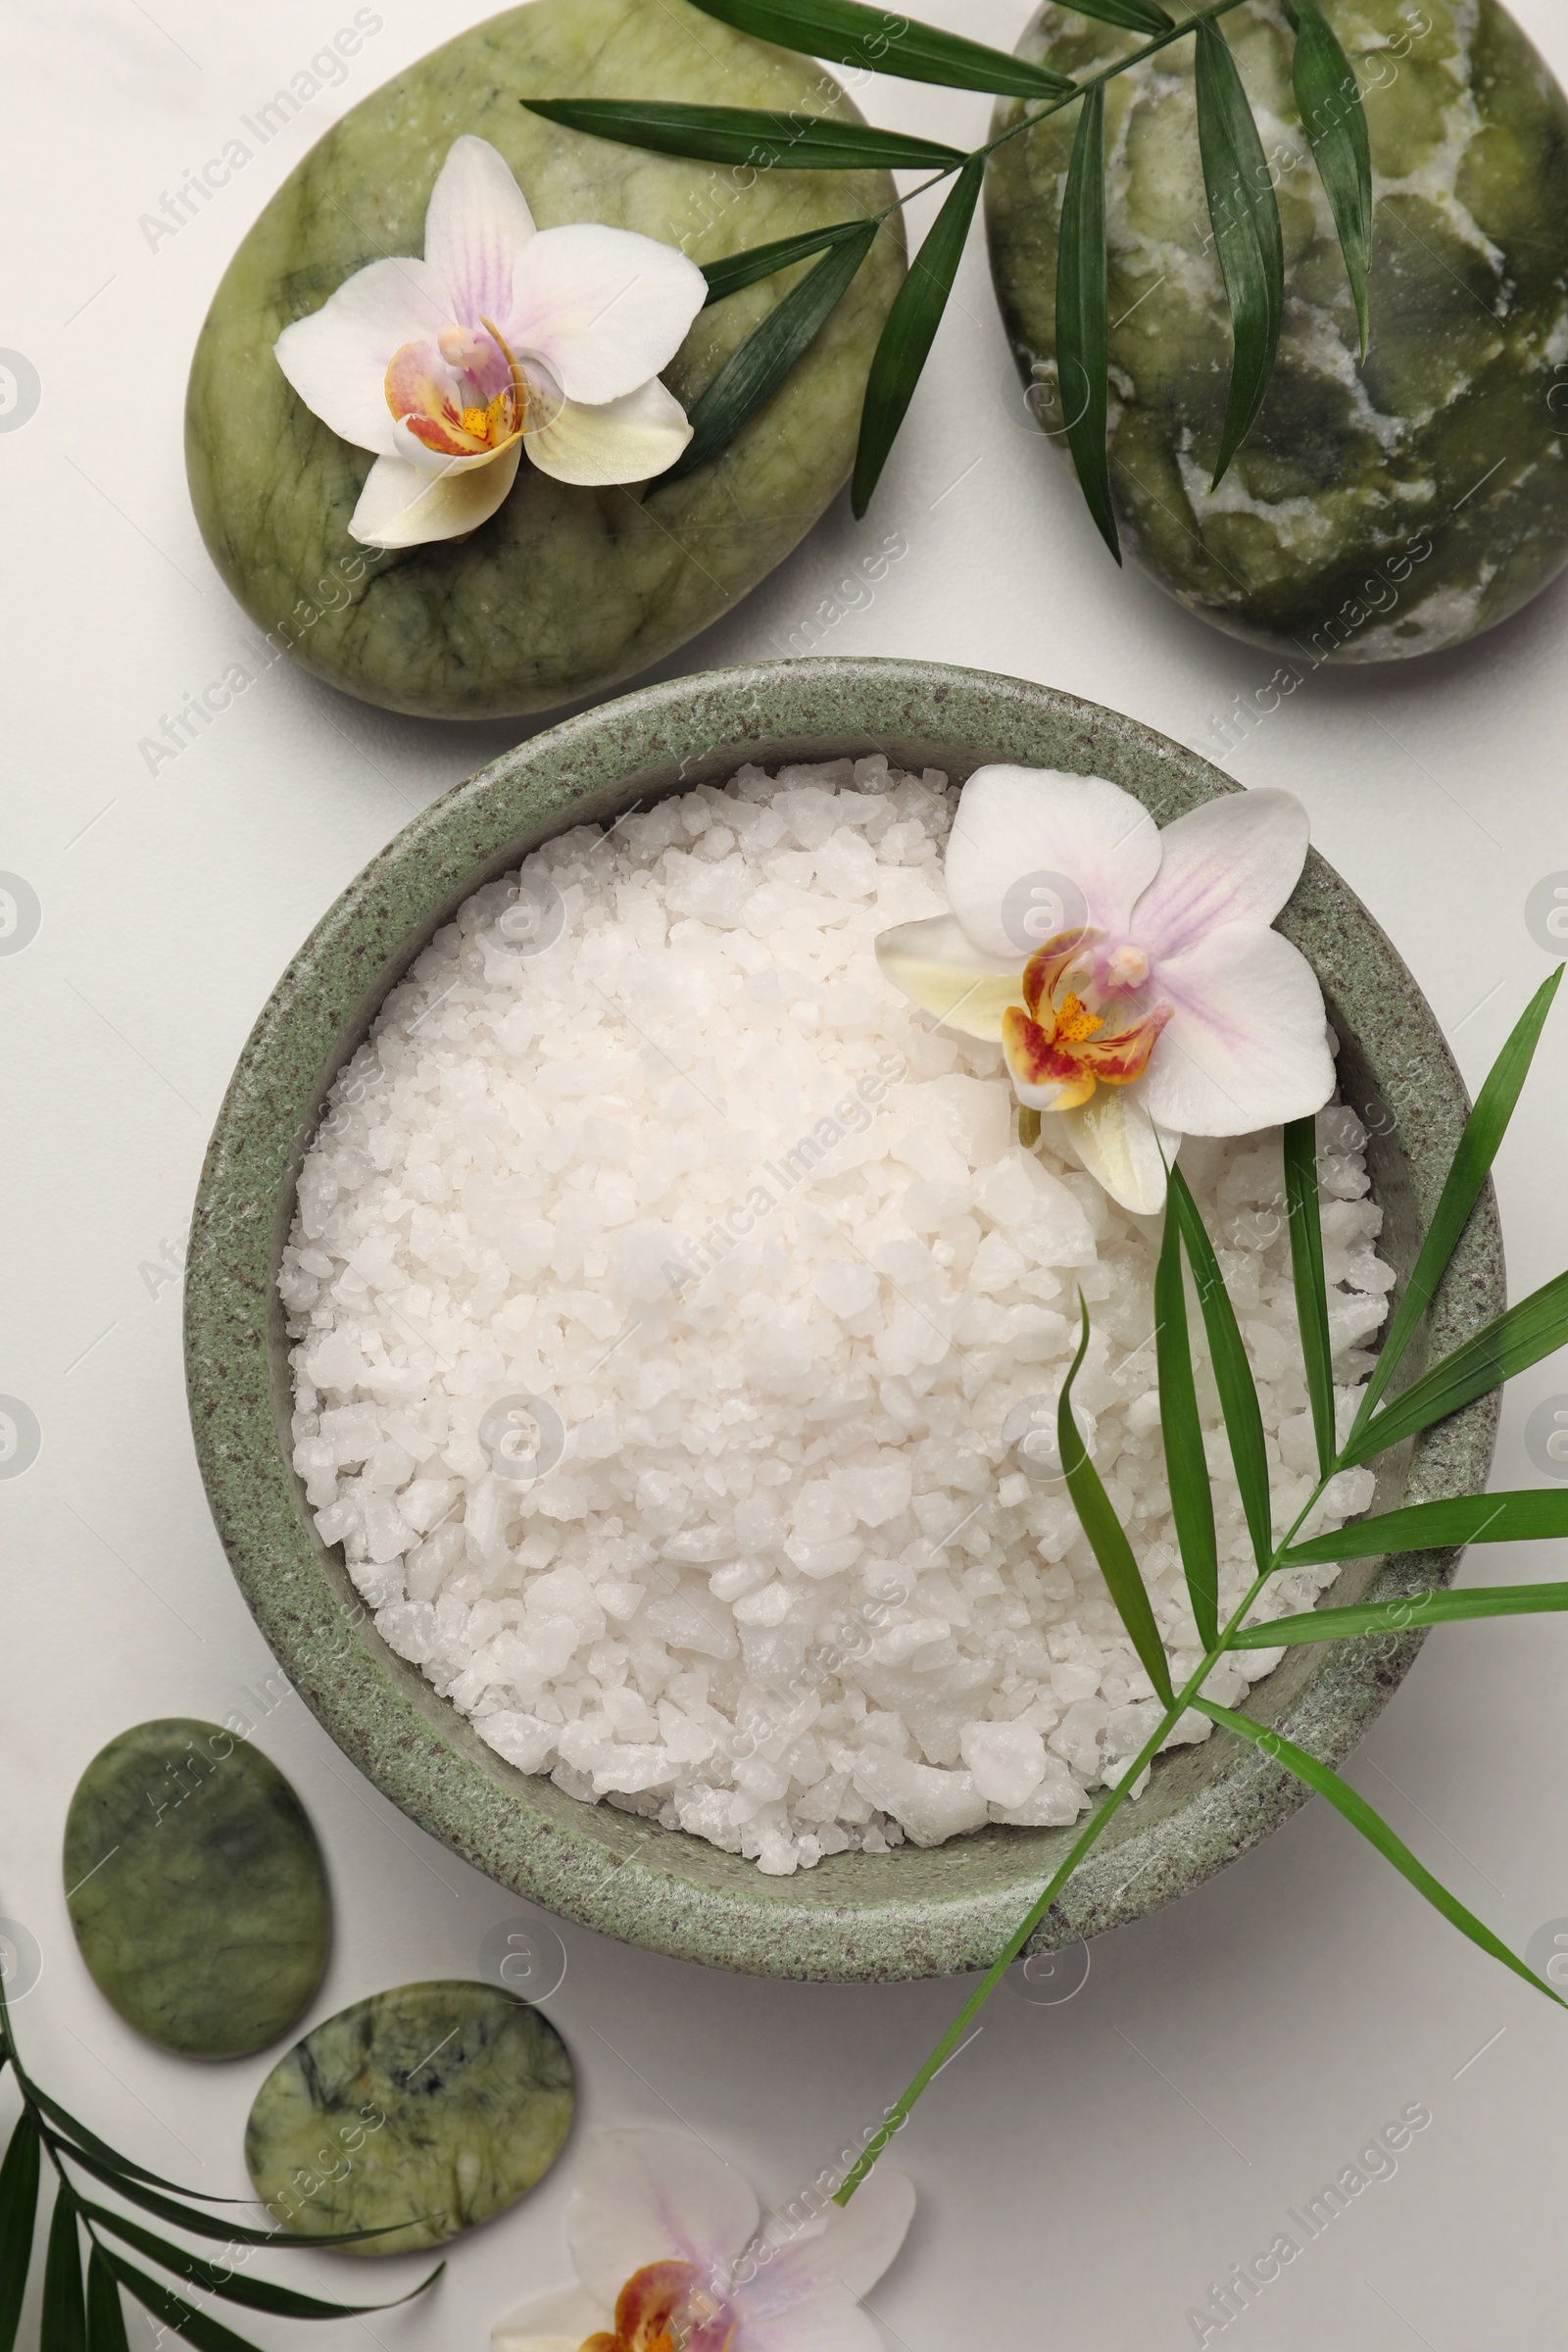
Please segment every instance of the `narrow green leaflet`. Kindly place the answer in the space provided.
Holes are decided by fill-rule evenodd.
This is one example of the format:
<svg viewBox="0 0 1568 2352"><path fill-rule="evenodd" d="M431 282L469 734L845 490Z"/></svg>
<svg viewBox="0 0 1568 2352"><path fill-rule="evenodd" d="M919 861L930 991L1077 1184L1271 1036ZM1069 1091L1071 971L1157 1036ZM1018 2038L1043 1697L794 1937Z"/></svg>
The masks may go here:
<svg viewBox="0 0 1568 2352"><path fill-rule="evenodd" d="M765 170L941 169L962 165L963 153L944 144L846 121L754 110L658 101L580 99L521 100L530 111L561 125L609 140L696 160Z"/></svg>
<svg viewBox="0 0 1568 2352"><path fill-rule="evenodd" d="M42 2112L67 2131L80 2147L120 2174L181 2197L193 2197L197 2193L153 2173L125 2158L79 2123L67 2109L24 2075L19 2064L18 2073L27 2096ZM230 2203L234 2200L206 2197L207 2203Z"/></svg>
<svg viewBox="0 0 1568 2352"><path fill-rule="evenodd" d="M1112 498L1106 435L1108 393L1108 311L1103 142L1104 93L1101 83L1088 91L1082 102L1063 199L1058 239L1055 320L1057 368L1066 436L1078 478L1094 519L1116 562L1122 561Z"/></svg>
<svg viewBox="0 0 1568 2352"><path fill-rule="evenodd" d="M1561 2006L1568 2006L1550 1986L1514 1954L1486 1926L1434 1878L1366 1801L1335 1773L1274 1730L1200 1697L1192 1703L1218 1725L1254 1743L1326 1799L1385 1856L1425 1899L1475 1944Z"/></svg>
<svg viewBox="0 0 1568 2352"><path fill-rule="evenodd" d="M255 2352L255 2347L221 2323L182 2300L179 2296L107 2250L105 2257L117 2281L171 2330L201 2352Z"/></svg>
<svg viewBox="0 0 1568 2352"><path fill-rule="evenodd" d="M1226 416L1211 487L1216 489L1256 419L1271 380L1283 319L1284 290L1283 235L1268 164L1236 64L1224 36L1214 24L1200 19L1197 27L1195 65L1199 137L1209 214L1233 320L1234 354Z"/></svg>
<svg viewBox="0 0 1568 2352"><path fill-rule="evenodd" d="M1342 1457L1346 1466L1356 1465L1450 1414L1512 1378L1568 1342L1568 1275L1566 1271L1490 1324L1402 1392L1358 1432L1353 1432Z"/></svg>
<svg viewBox="0 0 1568 2352"><path fill-rule="evenodd" d="M1342 46L1315 0L1285 0L1285 11L1296 31L1293 77L1298 112L1309 141L1333 217L1356 312L1361 353L1365 358L1369 335L1369 275L1373 221L1373 183L1368 133L1359 85Z"/></svg>
<svg viewBox="0 0 1568 2352"><path fill-rule="evenodd" d="M127 2178L79 2147L58 2138L52 2142L60 2155L78 2165L129 2200L173 2226L201 2236L248 2245L321 2248L362 2241L407 2226L413 2215L399 2223L372 2230L318 2234L298 2234L275 2229L266 2230L233 2224L172 2201Z"/></svg>
<svg viewBox="0 0 1568 2352"><path fill-rule="evenodd" d="M1468 1119L1417 1260L1367 1385L1352 1431L1352 1437L1366 1424L1386 1390L1466 1227L1512 1116L1563 973L1559 965L1532 999L1493 1065Z"/></svg>
<svg viewBox="0 0 1568 2352"><path fill-rule="evenodd" d="M1218 1259L1190 1190L1178 1167L1169 1176L1169 1200L1174 1203L1184 1246L1195 1277L1243 1507L1259 1568L1267 1569L1273 1550L1271 1503L1262 1419L1255 1385Z"/></svg>
<svg viewBox="0 0 1568 2352"><path fill-rule="evenodd" d="M81 2208L96 2230L109 2231L187 2283L221 2298L255 2310L309 2321L322 2321L394 2308L422 2294L441 2274L445 2264L438 2264L419 2284L392 2302L359 2306L325 2301L265 2280L243 2278L231 2264L212 2264L194 2253L168 2243L122 2216L91 2204Z"/></svg>
<svg viewBox="0 0 1568 2352"><path fill-rule="evenodd" d="M1568 1584L1539 1584L1485 1588L1309 1612L1244 1629L1232 1638L1231 1648L1265 1648L1417 1630L1445 1623L1568 1611Z"/></svg>
<svg viewBox="0 0 1568 2352"><path fill-rule="evenodd" d="M44 2272L39 2352L86 2352L86 2318L81 2255L74 2199L63 2188L57 2192L48 2237Z"/></svg>
<svg viewBox="0 0 1568 2352"><path fill-rule="evenodd" d="M1316 1162L1316 1121L1309 1116L1284 1126L1284 1156L1294 1290L1320 1473L1326 1479L1334 1463L1337 1441L1334 1388Z"/></svg>
<svg viewBox="0 0 1568 2352"><path fill-rule="evenodd" d="M1152 35L1170 29L1174 20L1153 0L1061 0L1061 4L1075 13L1130 30L1147 32Z"/></svg>
<svg viewBox="0 0 1568 2352"><path fill-rule="evenodd" d="M852 491L852 508L858 519L864 514L905 416L945 310L983 183L986 162L982 155L966 160L890 309L872 363L864 402Z"/></svg>
<svg viewBox="0 0 1568 2352"><path fill-rule="evenodd" d="M0 2173L0 2352L13 2352L27 2279L35 2225L41 2155L36 2128L29 2113L24 2109L12 2132Z"/></svg>
<svg viewBox="0 0 1568 2352"><path fill-rule="evenodd" d="M865 221L852 220L768 242L701 266L709 286L707 308L747 286L845 240L862 235Z"/></svg>
<svg viewBox="0 0 1568 2352"><path fill-rule="evenodd" d="M1215 1646L1218 1636L1217 1595L1217 1544L1212 1500L1195 1387L1185 1295L1179 1218L1167 1214L1154 1283L1155 1348L1163 1448L1176 1533L1199 1638L1206 1653Z"/></svg>
<svg viewBox="0 0 1568 2352"><path fill-rule="evenodd" d="M86 2310L88 2352L128 2352L128 2344L119 2287L103 2249L94 2243L89 2256L87 2276Z"/></svg>
<svg viewBox="0 0 1568 2352"><path fill-rule="evenodd" d="M1412 1505L1351 1523L1330 1535L1313 1538L1283 1552L1282 1569L1329 1564L1407 1550L1459 1546L1477 1543L1568 1538L1568 1491L1532 1489L1454 1497Z"/></svg>
<svg viewBox="0 0 1568 2352"><path fill-rule="evenodd" d="M912 80L991 93L1038 97L1062 95L1073 86L1069 79L1042 65L854 0L695 0L705 14L756 37L807 55Z"/></svg>
<svg viewBox="0 0 1568 2352"><path fill-rule="evenodd" d="M1080 1299L1082 1329L1079 1347L1058 1400L1057 1443L1069 1494L1130 1640L1158 1695L1169 1705L1174 1695L1165 1652L1146 1587L1125 1535L1086 1448L1072 1411L1071 1392L1089 1344L1090 1326L1087 1305Z"/></svg>
<svg viewBox="0 0 1568 2352"><path fill-rule="evenodd" d="M752 415L774 394L844 295L876 238L877 222L869 220L832 248L798 281L728 360L689 412L694 436L678 461L660 479L665 482L677 480L717 455Z"/></svg>

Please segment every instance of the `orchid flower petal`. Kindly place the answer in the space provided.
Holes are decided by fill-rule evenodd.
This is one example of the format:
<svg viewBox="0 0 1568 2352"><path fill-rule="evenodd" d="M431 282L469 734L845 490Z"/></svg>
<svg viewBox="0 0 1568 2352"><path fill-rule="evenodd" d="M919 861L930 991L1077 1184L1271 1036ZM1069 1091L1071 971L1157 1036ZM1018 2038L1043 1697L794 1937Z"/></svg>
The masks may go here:
<svg viewBox="0 0 1568 2352"><path fill-rule="evenodd" d="M1130 927L1134 939L1156 964L1184 955L1210 932L1233 923L1266 927L1285 905L1301 874L1310 838L1307 812L1290 793L1262 789L1215 798L1175 820L1161 835L1163 855L1158 873L1136 904Z"/></svg>
<svg viewBox="0 0 1568 2352"><path fill-rule="evenodd" d="M754 2323L818 2297L843 2295L858 2301L878 2282L901 2249L913 2216L916 2191L906 2176L879 2168L862 2183L849 2207L832 2206L778 2246L760 2248L754 2272L732 2296L748 2333Z"/></svg>
<svg viewBox="0 0 1568 2352"><path fill-rule="evenodd" d="M701 2144L676 2133L623 2129L595 2134L586 2144L566 2213L568 2243L584 2288L612 2310L623 2284L636 2273L657 2262L672 2259L693 2263L705 2278L721 2277L757 2231L760 2213L754 2192L741 2176Z"/></svg>
<svg viewBox="0 0 1568 2352"><path fill-rule="evenodd" d="M1116 935L1126 932L1134 904L1160 868L1161 838L1152 816L1133 796L1099 778L997 764L977 771L963 787L946 852L946 880L952 908L971 942L991 956L1027 957L1054 935L1089 923Z"/></svg>
<svg viewBox="0 0 1568 2352"><path fill-rule="evenodd" d="M496 148L481 137L466 133L454 142L434 185L424 223L424 259L445 293L449 319L472 325L485 318L502 320L515 309L517 272L524 251L538 235L531 213L512 171Z"/></svg>
<svg viewBox="0 0 1568 2352"><path fill-rule="evenodd" d="M381 456L370 469L348 528L361 544L396 548L466 536L489 518L501 505L515 480L522 444L516 441L491 459L448 461L444 473L434 477L394 456Z"/></svg>
<svg viewBox="0 0 1568 2352"><path fill-rule="evenodd" d="M1239 924L1214 932L1184 956L1158 966L1159 988L1175 1007L1139 1088L1151 1116L1182 1133L1214 1136L1248 1134L1313 1113L1327 1102L1336 1083L1321 990L1306 958L1279 933Z"/></svg>
<svg viewBox="0 0 1568 2352"><path fill-rule="evenodd" d="M611 2312L578 2285L525 2303L497 2322L491 2335L492 2352L578 2352L585 2339L612 2327Z"/></svg>
<svg viewBox="0 0 1568 2352"><path fill-rule="evenodd" d="M856 2301L836 2293L756 2321L746 2317L734 2352L885 2352L885 2339L881 2330Z"/></svg>
<svg viewBox="0 0 1568 2352"><path fill-rule="evenodd" d="M679 402L656 377L623 397L593 406L566 399L547 424L524 434L529 458L539 470L566 483L589 486L650 480L668 468L688 445L693 430Z"/></svg>
<svg viewBox="0 0 1568 2352"><path fill-rule="evenodd" d="M1124 1087L1099 1088L1088 1103L1059 1115L1056 1132L1073 1156L1114 1200L1134 1214L1154 1214L1163 1206L1167 1186L1166 1168L1179 1147L1180 1135L1156 1124L1141 1097L1147 1097L1147 1085L1135 1091Z"/></svg>
<svg viewBox="0 0 1568 2352"><path fill-rule="evenodd" d="M446 319L440 288L423 262L390 258L372 263L345 281L319 310L284 328L273 345L277 363L301 400L342 439L386 457L393 453L393 416L386 400L385 373L402 346L433 338Z"/></svg>
<svg viewBox="0 0 1568 2352"><path fill-rule="evenodd" d="M543 357L569 400L602 405L633 392L668 365L708 297L707 282L698 267L675 247L632 231L595 223L577 223L539 231L518 256L515 300L504 319L496 319L514 353Z"/></svg>
<svg viewBox="0 0 1568 2352"><path fill-rule="evenodd" d="M1023 1004L1021 973L1017 956L990 956L975 948L955 915L944 915L895 927L879 935L874 944L879 968L896 987L948 1027L993 1043L1001 1039L1004 1010Z"/></svg>

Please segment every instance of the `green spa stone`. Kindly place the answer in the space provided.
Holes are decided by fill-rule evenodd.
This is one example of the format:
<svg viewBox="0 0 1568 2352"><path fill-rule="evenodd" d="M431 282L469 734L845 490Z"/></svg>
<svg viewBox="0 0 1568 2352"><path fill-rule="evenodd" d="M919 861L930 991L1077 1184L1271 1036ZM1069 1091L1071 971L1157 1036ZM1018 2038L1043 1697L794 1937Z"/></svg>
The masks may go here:
<svg viewBox="0 0 1568 2352"><path fill-rule="evenodd" d="M552 2167L569 2132L574 2107L573 2066L561 2036L538 2010L513 1994L473 1982L450 1981L407 1984L357 2002L318 2025L275 2066L258 2091L245 2131L245 2161L257 2193L283 2227L309 2234L381 2229L414 2216L420 2218L346 2251L379 2256L441 2244L491 2217L530 2190Z"/></svg>
<svg viewBox="0 0 1568 2352"><path fill-rule="evenodd" d="M382 554L359 547L346 528L372 457L339 440L296 398L271 352L283 326L316 311L344 280L378 256L421 253L428 195L454 139L467 131L488 138L511 164L541 226L599 220L681 245L699 262L883 207L894 195L886 174L778 170L761 175L655 155L562 129L523 109L524 95L665 98L861 118L831 76L813 64L737 33L681 0L537 0L474 26L362 101L315 146L264 210L222 277L197 346L186 398L186 466L198 523L219 571L278 658L286 650L319 677L370 702L416 715L472 718L538 711L594 692L657 661L726 612L797 545L849 474L870 356L905 265L902 233L891 223L839 307L777 394L714 461L674 484L595 489L561 485L525 464L500 511L466 541ZM801 264L700 313L664 379L687 407L810 264Z"/></svg>
<svg viewBox="0 0 1568 2352"><path fill-rule="evenodd" d="M247 2055L266 2046L298 2022L319 1983L328 1950L331 1912L322 1861L313 1829L290 1784L267 1756L240 1737L205 1721L174 1718L142 1723L115 1738L87 1767L73 1796L65 1831L64 1877L71 1919L84 1962L103 1995L125 2022L156 2044L184 2055L215 2059Z"/></svg>
<svg viewBox="0 0 1568 2352"><path fill-rule="evenodd" d="M1384 662L1453 646L1512 614L1561 570L1568 551L1568 100L1497 0L1330 0L1326 10L1362 86L1376 180L1370 350L1363 364L1339 248L1291 91L1292 41L1280 7L1250 5L1222 21L1279 176L1288 297L1279 369L1258 421L1216 496L1207 491L1226 400L1232 338L1200 181L1191 40L1107 85L1113 489L1127 551L1190 609L1232 634L1288 652L1296 664ZM993 272L1017 364L1048 430L1062 422L1054 365L1055 240L1074 109L1001 148L986 186ZM1048 4L1018 46L1077 74L1127 52L1136 38Z"/></svg>

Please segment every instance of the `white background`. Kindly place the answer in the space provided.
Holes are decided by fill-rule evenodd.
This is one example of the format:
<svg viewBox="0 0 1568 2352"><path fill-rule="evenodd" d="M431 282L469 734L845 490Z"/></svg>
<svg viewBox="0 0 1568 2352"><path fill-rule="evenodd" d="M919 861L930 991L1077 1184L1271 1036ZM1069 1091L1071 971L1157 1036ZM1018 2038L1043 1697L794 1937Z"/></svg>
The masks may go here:
<svg viewBox="0 0 1568 2352"><path fill-rule="evenodd" d="M27 2062L70 2105L145 2163L215 2192L242 2192L241 2124L272 2055L208 2070L160 2055L118 2024L85 1978L67 1926L58 1865L64 1810L78 1772L114 1732L157 1713L224 1717L270 1667L209 1524L182 1401L177 1259L206 1136L254 1015L297 944L347 880L416 810L523 731L417 723L353 703L279 663L181 758L149 775L138 741L257 643L205 558L185 497L179 418L189 353L222 266L270 192L331 118L468 20L461 0L393 0L345 86L318 99L191 223L151 252L137 221L351 17L349 2L68 0L45 12L6 0L0 342L31 360L44 387L37 416L0 439L8 713L0 862L38 894L41 930L0 966L5 1063L2 1392L26 1400L44 1432L35 1465L0 1486L1 1906L42 1948L42 1979L17 2015ZM1560 2345L1568 2021L1463 1943L1318 1803L1209 1886L1096 1946L1087 1987L1056 2008L1002 1992L899 2146L920 2199L907 2248L873 2299L891 2344L915 2352L1018 2343L1156 2352L1196 2340L1185 2313L1411 2101L1433 2122L1226 2333L1261 2352ZM910 551L825 650L937 658L1044 681L1115 706L1195 746L1274 668L1108 564L1066 473L1029 426L997 319L978 235L869 524L858 529L842 502L756 595L669 666L698 669L774 653L881 533L901 528ZM1475 1086L1547 961L1523 912L1532 886L1567 864L1568 580L1512 623L1457 655L1374 673L1318 673L1235 754L1231 772L1301 795L1321 848L1394 933ZM811 1987L712 1976L564 1928L570 1969L551 2007L579 2063L582 2120L689 2126L784 2199L882 2110L952 2016L962 1986ZM1551 1621L1440 1634L1350 1767L1350 1778L1516 1948L1568 1909L1561 1789L1568 1765L1567 1637ZM313 2019L389 1983L475 1971L481 1938L523 1908L394 1812L289 1698L259 1733L307 1799L328 1853L338 1936ZM510 2302L562 2280L568 2159L527 2204L457 2247L436 2300L321 2335L405 2352L475 2352ZM1561 1117L1568 1030L1559 1014L1498 1169L1514 1297L1568 1258ZM864 99L874 118L964 141L983 135L986 100L881 82ZM269 2257L271 2272L329 2293L395 2292L413 2264ZM1560 1359L1509 1392L1496 1482L1537 1483L1522 1441L1528 1410L1568 1384ZM1026 21L1023 0L946 0L929 15L1009 46ZM1525 26L1568 74L1568 24L1547 0L1519 0ZM1474 1578L1550 1573L1545 1547L1469 1565ZM306 2332L259 2320L264 2344Z"/></svg>

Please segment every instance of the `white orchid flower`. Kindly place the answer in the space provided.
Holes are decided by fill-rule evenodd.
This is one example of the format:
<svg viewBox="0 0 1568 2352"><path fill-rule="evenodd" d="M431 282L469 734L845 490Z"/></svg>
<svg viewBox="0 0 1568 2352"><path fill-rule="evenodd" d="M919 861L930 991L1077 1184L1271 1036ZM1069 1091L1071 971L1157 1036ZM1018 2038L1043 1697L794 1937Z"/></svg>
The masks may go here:
<svg viewBox="0 0 1568 2352"><path fill-rule="evenodd" d="M376 260L346 281L316 314L285 328L274 345L278 364L301 399L343 439L377 455L348 528L364 545L402 547L466 535L493 514L513 486L523 451L540 470L567 483L593 485L649 479L672 466L692 437L684 409L659 380L707 298L703 271L674 247L631 231L590 222L539 230L509 166L488 141L466 134L454 143L434 186L425 220L424 257Z"/></svg>
<svg viewBox="0 0 1568 2352"><path fill-rule="evenodd" d="M587 2143L568 2205L566 2230L580 2284L523 2306L498 2324L491 2336L494 2352L881 2352L881 2333L858 2305L898 2253L912 2215L914 2192L906 2178L877 2168L845 2209L829 2205L787 2235L761 2235L759 2201L745 2180L703 2146L680 2135L653 2131L615 2131L597 2134Z"/></svg>
<svg viewBox="0 0 1568 2352"><path fill-rule="evenodd" d="M1270 926L1300 876L1308 844L1307 814L1293 795L1267 789L1215 798L1159 830L1138 800L1102 779L999 764L975 772L963 789L946 851L946 880L952 913L884 932L875 945L884 974L952 1028L1002 1044L1020 1104L1056 1117L1058 1138L1120 1204L1140 1214L1158 1210L1181 1136L1240 1136L1313 1113L1330 1098L1335 1080L1320 988L1303 956Z"/></svg>

